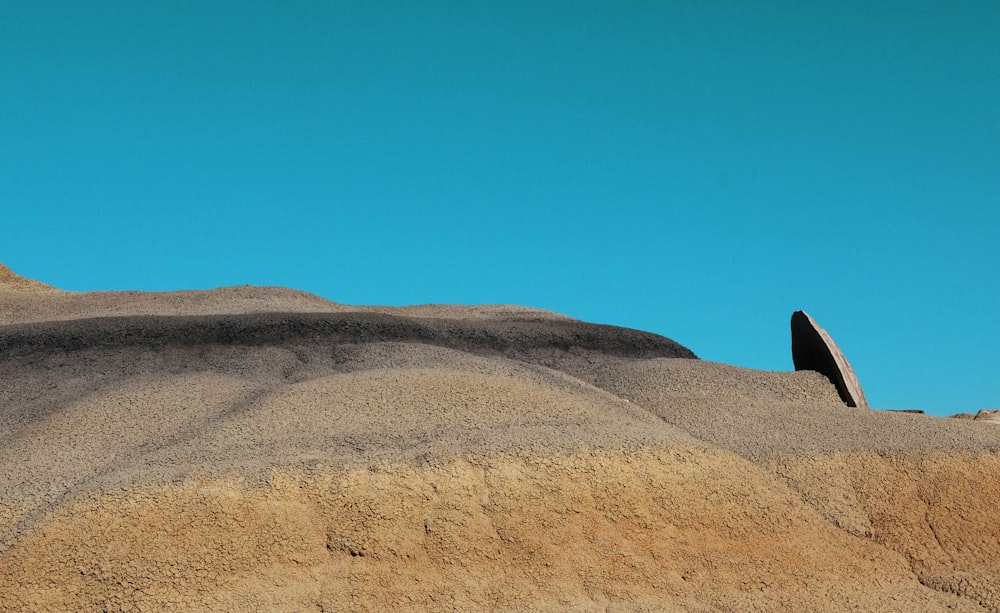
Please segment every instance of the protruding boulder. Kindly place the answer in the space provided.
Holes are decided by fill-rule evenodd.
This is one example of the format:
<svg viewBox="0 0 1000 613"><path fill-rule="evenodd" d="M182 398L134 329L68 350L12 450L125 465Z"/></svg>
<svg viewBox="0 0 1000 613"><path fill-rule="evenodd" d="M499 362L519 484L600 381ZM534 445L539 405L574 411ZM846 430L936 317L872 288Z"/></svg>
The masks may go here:
<svg viewBox="0 0 1000 613"><path fill-rule="evenodd" d="M982 409L975 415L974 420L993 424L1000 425L1000 410L992 410Z"/></svg>
<svg viewBox="0 0 1000 613"><path fill-rule="evenodd" d="M992 410L984 409L974 413L969 412L954 414L949 416L950 419L959 419L970 420L997 425L1000 425L1000 409Z"/></svg>
<svg viewBox="0 0 1000 613"><path fill-rule="evenodd" d="M843 353L827 332L821 327L805 311L797 311L792 314L791 322L792 353L795 370L811 370L819 372L829 378L834 384L841 398L849 407L870 408L856 375Z"/></svg>

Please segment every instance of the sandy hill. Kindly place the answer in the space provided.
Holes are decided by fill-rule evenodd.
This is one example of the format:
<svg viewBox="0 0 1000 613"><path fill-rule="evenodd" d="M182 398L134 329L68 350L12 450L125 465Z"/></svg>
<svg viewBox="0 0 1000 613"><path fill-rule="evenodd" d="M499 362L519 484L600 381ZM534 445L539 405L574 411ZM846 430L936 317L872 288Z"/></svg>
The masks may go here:
<svg viewBox="0 0 1000 613"><path fill-rule="evenodd" d="M292 290L248 287L191 292L63 292L0 269L0 552L0 611L276 610L281 611L492 610L605 611L1000 610L1000 529L993 510L1000 493L1000 429L987 423L847 408L827 379L814 372L764 372L704 361L672 340L646 332L593 324L539 310L506 306L350 307Z"/></svg>

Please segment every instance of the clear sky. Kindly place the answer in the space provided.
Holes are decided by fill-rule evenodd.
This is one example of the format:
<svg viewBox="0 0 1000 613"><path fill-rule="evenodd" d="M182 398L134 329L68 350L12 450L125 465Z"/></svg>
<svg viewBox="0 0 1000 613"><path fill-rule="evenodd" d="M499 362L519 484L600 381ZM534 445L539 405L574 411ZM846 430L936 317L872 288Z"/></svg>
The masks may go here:
<svg viewBox="0 0 1000 613"><path fill-rule="evenodd" d="M204 288L241 284L284 285L352 304L515 303L552 309L583 319L650 330L682 342L704 359L769 370L791 370L789 316L803 308L833 335L851 361L874 407L921 408L940 414L1000 407L1000 287L1000 2L986 1L553 1L301 2L3 0L0 8L0 260L21 274L71 290Z"/></svg>

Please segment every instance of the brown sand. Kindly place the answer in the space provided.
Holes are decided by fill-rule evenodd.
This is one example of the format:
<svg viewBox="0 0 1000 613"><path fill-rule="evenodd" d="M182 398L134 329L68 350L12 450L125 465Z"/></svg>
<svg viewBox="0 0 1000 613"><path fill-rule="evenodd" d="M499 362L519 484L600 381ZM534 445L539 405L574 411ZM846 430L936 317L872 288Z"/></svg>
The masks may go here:
<svg viewBox="0 0 1000 613"><path fill-rule="evenodd" d="M515 306L347 307L293 290L247 287L159 294L61 292L9 274L0 276L0 604L0 610L312 610L619 610L628 611L831 610L1000 610L1000 529L992 513L1000 492L1000 428L977 422L846 408L827 379L812 372L765 372L702 361L669 339Z"/></svg>

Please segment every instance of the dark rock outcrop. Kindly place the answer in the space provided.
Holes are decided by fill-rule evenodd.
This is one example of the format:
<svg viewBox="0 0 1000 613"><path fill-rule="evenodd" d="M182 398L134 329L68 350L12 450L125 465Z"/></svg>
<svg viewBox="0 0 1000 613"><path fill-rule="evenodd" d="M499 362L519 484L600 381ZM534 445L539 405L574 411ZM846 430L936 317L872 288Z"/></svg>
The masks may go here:
<svg viewBox="0 0 1000 613"><path fill-rule="evenodd" d="M803 311L795 311L791 318L792 353L795 370L812 370L822 373L833 382L841 398L849 407L870 408L853 369L840 349L828 333Z"/></svg>

